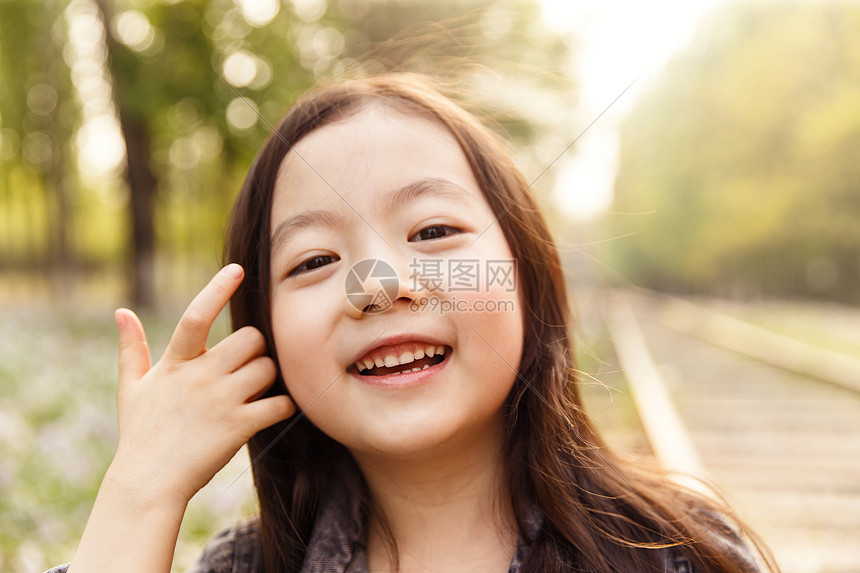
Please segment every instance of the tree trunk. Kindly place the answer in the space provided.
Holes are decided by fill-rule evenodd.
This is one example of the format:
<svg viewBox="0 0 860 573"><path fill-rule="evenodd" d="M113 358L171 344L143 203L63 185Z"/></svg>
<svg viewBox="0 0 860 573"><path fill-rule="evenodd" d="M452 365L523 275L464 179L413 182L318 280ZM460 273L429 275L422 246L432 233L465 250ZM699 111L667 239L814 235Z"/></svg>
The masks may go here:
<svg viewBox="0 0 860 573"><path fill-rule="evenodd" d="M50 266L54 299L67 306L72 301L76 285L76 254L72 246L73 211L72 206L74 189L66 172L67 162L64 143L70 134L67 128L62 126L61 114L62 104L58 101L50 114L50 131L53 151L50 164L43 177L49 204L48 213L49 229L53 230L51 249ZM42 38L42 61L46 70L51 70L53 62L62 57L61 51L49 36ZM60 80L51 83L57 94L63 93ZM50 76L56 79L56 69ZM49 207L51 198L54 203L53 208Z"/></svg>
<svg viewBox="0 0 860 573"><path fill-rule="evenodd" d="M155 249L154 216L154 198L157 181L149 166L149 140L146 124L128 117L120 107L120 121L126 144L128 163L127 177L130 190L130 203L132 223L132 267L129 272L132 279L132 292L134 304L140 308L151 308L154 302L154 271Z"/></svg>
<svg viewBox="0 0 860 573"><path fill-rule="evenodd" d="M70 303L75 290L75 254L70 244L69 231L71 218L69 200L70 191L62 167L64 159L60 143L55 148L58 155L57 164L46 174L45 183L48 188L48 196L53 190L55 203L54 208L49 210L54 217L49 218L49 226L53 228L50 263L54 299L65 305Z"/></svg>
<svg viewBox="0 0 860 573"><path fill-rule="evenodd" d="M111 17L110 4L104 0L95 0L100 12L108 55L108 64L113 81L113 96L126 146L127 160L127 169L126 178L129 186L132 229L131 259L128 272L132 301L136 308L144 309L153 307L155 294L154 267L155 255L154 202L157 180L149 165L149 136L145 118L138 118L124 106L124 86L120 83L121 74L116 73L113 68L117 46L110 33L109 24Z"/></svg>

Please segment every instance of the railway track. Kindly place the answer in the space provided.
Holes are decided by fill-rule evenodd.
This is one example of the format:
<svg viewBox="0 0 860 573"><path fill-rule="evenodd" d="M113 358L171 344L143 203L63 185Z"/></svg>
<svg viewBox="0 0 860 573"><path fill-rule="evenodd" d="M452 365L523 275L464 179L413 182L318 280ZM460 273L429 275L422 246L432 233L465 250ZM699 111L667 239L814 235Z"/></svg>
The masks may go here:
<svg viewBox="0 0 860 573"><path fill-rule="evenodd" d="M860 573L860 391L791 370L755 358L747 350L756 345L755 332L721 333L732 342L721 344L706 327L713 313L648 296L614 295L609 329L651 447L666 466L702 476L717 485L769 544L785 573ZM803 348L787 345L787 363L795 364ZM849 361L845 368L857 366Z"/></svg>

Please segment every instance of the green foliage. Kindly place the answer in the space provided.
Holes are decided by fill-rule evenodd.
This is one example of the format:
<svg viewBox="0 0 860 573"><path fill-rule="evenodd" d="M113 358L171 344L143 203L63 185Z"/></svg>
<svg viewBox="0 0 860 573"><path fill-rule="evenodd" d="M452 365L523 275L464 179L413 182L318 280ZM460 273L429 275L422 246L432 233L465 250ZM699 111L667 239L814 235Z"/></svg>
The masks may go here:
<svg viewBox="0 0 860 573"><path fill-rule="evenodd" d="M79 119L77 105L73 102L71 77L63 58L64 23L62 17L63 1L57 0L36 3L23 0L7 0L0 3L0 260L9 256L9 263L32 268L35 263L53 261L66 252L69 232L65 225L57 224L58 214L68 211L71 190L63 175L72 163L72 137ZM37 237L27 233L32 226L46 231Z"/></svg>
<svg viewBox="0 0 860 573"><path fill-rule="evenodd" d="M633 281L650 287L746 296L765 295L828 297L848 302L860 303L860 164L856 160L860 137L860 8L850 3L760 3L749 6L731 6L702 28L691 46L671 61L660 80L634 109L624 127L613 223L616 233L637 233L615 243L610 256Z"/></svg>
<svg viewBox="0 0 860 573"><path fill-rule="evenodd" d="M100 70L72 74L74 23L99 15L98 5L106 12L110 58L105 62L113 91L110 104L125 117L144 126L142 154L158 182L153 215L159 268L173 276L184 275L179 265L216 266L226 216L250 161L286 108L298 95L321 80L397 70L427 72L440 78L440 87L451 90L517 142L517 154L527 173L536 175L547 161L536 152L538 139L555 132L559 140L568 140L576 88L568 76L571 53L570 41L546 29L536 0L439 0L276 2L277 12L261 15L244 11L239 0L53 0L37 3L26 0L4 0L0 5L0 120L0 268L42 272L64 258L74 269L121 269L132 239L129 192L122 168L96 177L76 172L82 151L75 138L87 118L77 94ZM41 83L53 85L58 103L50 116L36 114L28 90ZM52 161L36 164L27 159L26 149L38 150L53 144ZM105 52L90 24L85 34L97 59ZM158 276L158 285L171 284L169 276Z"/></svg>

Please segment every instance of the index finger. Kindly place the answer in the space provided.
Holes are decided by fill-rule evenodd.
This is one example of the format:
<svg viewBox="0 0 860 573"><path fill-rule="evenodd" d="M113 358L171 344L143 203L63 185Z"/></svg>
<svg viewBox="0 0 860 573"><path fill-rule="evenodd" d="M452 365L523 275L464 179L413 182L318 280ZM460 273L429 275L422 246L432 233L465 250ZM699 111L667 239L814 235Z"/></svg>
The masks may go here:
<svg viewBox="0 0 860 573"><path fill-rule="evenodd" d="M201 355L206 351L206 344L210 328L220 312L227 303L241 282L244 275L244 270L239 264L231 263L220 270L191 302L183 314L173 334L165 352L165 357L174 360L189 360Z"/></svg>

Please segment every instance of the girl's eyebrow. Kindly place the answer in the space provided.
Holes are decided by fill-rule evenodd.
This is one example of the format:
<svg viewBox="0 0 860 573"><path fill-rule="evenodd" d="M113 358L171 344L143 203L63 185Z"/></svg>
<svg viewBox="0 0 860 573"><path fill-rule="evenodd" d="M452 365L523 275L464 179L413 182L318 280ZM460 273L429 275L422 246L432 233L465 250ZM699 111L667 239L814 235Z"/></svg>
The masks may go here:
<svg viewBox="0 0 860 573"><path fill-rule="evenodd" d="M441 197L466 205L470 204L470 196L467 190L460 185L446 179L438 178L426 178L411 182L401 187L388 192L383 199L383 211L388 214L401 209L406 205L426 196ZM313 227L322 227L331 229L342 228L346 222L342 212L329 210L305 210L285 220L278 225L272 235L272 250L276 249L289 241L295 233L302 229Z"/></svg>
<svg viewBox="0 0 860 573"><path fill-rule="evenodd" d="M281 222L274 231L271 242L273 251L289 241L299 230L312 227L323 227L334 229L345 225L344 216L339 212L327 210L306 210Z"/></svg>
<svg viewBox="0 0 860 573"><path fill-rule="evenodd" d="M449 180L440 178L427 178L414 181L387 193L384 200L384 210L389 212L399 210L404 206L429 194L435 197L442 197L466 205L470 205L470 195L462 186Z"/></svg>

